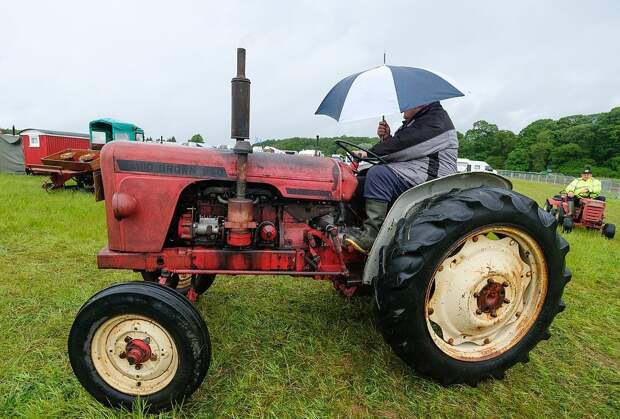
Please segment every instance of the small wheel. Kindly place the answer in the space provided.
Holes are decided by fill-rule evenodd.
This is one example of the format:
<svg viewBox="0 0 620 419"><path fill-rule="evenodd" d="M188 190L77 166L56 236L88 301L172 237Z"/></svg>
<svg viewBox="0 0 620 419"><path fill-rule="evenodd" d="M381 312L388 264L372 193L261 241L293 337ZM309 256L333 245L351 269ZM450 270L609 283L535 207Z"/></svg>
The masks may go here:
<svg viewBox="0 0 620 419"><path fill-rule="evenodd" d="M562 225L562 229L564 233L568 233L572 232L574 224L572 218L568 217L567 217L563 219Z"/></svg>
<svg viewBox="0 0 620 419"><path fill-rule="evenodd" d="M565 213L563 204L560 204L557 208L557 210L555 214L555 216L558 225L562 225L565 218Z"/></svg>
<svg viewBox="0 0 620 419"><path fill-rule="evenodd" d="M605 224L602 229L602 234L608 239L612 239L614 238L616 229L615 224Z"/></svg>
<svg viewBox="0 0 620 419"><path fill-rule="evenodd" d="M115 407L130 407L139 396L154 410L166 409L181 402L195 391L204 379L210 363L211 349L207 327L200 315L189 301L174 291L166 287L146 282L130 282L112 286L94 295L82 306L75 319L69 335L68 348L70 362L75 375L86 390L101 403Z"/></svg>
<svg viewBox="0 0 620 419"><path fill-rule="evenodd" d="M543 209L547 212L551 213L553 209L553 207L549 202L548 200L545 200L545 203Z"/></svg>
<svg viewBox="0 0 620 419"><path fill-rule="evenodd" d="M393 242L382 249L384 258L375 287L375 302L379 328L387 342L401 359L421 373L438 380L443 384L464 383L474 385L488 377L503 378L505 371L518 362L526 362L530 351L542 340L549 338L548 329L555 315L563 309L561 294L571 275L563 263L569 244L557 234L555 219L528 198L512 191L496 188L475 188L451 192L422 202L397 225Z"/></svg>
<svg viewBox="0 0 620 419"><path fill-rule="evenodd" d="M191 274L172 274L169 281L168 285L183 295L186 295L193 284L196 292L196 293L200 295L207 291L213 283L216 275L204 274L195 275ZM147 272L149 271L142 271L141 274L144 280L148 282L159 282L161 271Z"/></svg>

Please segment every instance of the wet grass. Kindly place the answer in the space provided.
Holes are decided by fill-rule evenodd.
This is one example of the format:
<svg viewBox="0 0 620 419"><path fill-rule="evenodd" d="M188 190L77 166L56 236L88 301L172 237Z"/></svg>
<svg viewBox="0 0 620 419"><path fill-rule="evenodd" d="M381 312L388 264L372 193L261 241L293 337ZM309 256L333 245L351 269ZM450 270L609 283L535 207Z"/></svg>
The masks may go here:
<svg viewBox="0 0 620 419"><path fill-rule="evenodd" d="M203 385L184 405L161 417L261 416L294 417L354 416L411 417L435 416L498 417L584 416L617 417L620 407L620 267L620 237L609 242L593 231L578 230L566 236L572 246L567 262L575 274L565 293L567 308L552 325L552 339L542 343L531 353L531 363L510 369L505 380L486 382L476 388L464 386L444 387L416 375L393 354L374 327L369 298L344 299L327 283L287 277L220 277L198 305L209 326L214 350L211 368ZM41 178L0 174L0 417L144 417L144 409L139 405L131 412L111 410L99 405L81 387L71 372L66 352L66 337L76 311L90 295L113 283L139 277L130 271L98 271L94 255L107 242L103 205L84 193L65 191L46 193L40 188ZM515 182L516 189L541 201L558 190L558 186ZM620 224L620 201L609 201L608 220Z"/></svg>

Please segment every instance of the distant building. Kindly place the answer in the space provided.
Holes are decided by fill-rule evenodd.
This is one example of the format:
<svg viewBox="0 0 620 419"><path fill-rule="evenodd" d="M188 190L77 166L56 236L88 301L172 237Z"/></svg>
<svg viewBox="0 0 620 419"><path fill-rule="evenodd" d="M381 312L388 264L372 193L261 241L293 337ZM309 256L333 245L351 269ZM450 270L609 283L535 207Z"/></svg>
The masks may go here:
<svg viewBox="0 0 620 419"><path fill-rule="evenodd" d="M299 153L299 155L313 156L323 156L323 153L319 150L305 149L307 150L301 150Z"/></svg>
<svg viewBox="0 0 620 419"><path fill-rule="evenodd" d="M42 165L41 158L66 149L89 149L91 145L89 134L47 130L39 129L23 129L20 134L23 150L25 167L28 172L29 165Z"/></svg>

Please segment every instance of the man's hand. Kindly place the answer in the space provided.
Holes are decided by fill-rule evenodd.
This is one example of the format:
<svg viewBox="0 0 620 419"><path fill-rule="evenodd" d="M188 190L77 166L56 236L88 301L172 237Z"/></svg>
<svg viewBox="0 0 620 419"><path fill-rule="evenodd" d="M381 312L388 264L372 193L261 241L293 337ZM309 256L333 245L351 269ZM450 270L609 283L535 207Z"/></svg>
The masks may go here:
<svg viewBox="0 0 620 419"><path fill-rule="evenodd" d="M359 151L355 151L354 153L357 157L362 158L367 158L367 153L365 151L361 151L361 150Z"/></svg>
<svg viewBox="0 0 620 419"><path fill-rule="evenodd" d="M386 121L381 121L378 126L377 133L378 137L383 140L384 139L390 136L390 128Z"/></svg>

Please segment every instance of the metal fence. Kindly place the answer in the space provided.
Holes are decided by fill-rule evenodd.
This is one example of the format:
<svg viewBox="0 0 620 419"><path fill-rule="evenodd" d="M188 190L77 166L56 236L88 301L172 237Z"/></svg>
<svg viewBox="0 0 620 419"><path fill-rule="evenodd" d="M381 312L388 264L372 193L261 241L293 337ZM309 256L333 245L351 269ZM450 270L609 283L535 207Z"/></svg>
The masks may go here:
<svg viewBox="0 0 620 419"><path fill-rule="evenodd" d="M528 172L501 170L497 173L505 177L543 183L562 185L564 187L557 189L559 191L569 184L575 177L568 176L553 173L547 174ZM600 179L602 186L602 195L612 198L620 199L620 179Z"/></svg>

